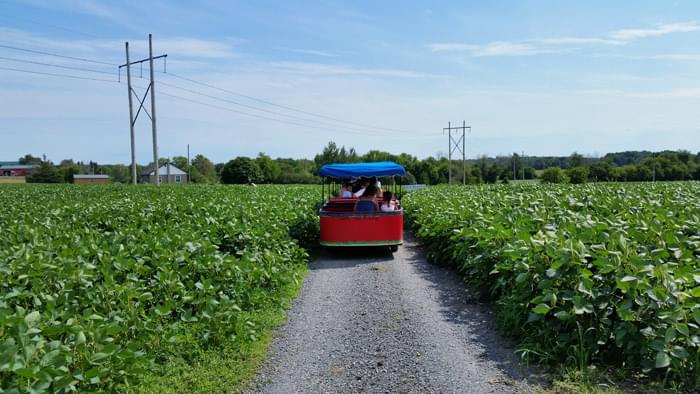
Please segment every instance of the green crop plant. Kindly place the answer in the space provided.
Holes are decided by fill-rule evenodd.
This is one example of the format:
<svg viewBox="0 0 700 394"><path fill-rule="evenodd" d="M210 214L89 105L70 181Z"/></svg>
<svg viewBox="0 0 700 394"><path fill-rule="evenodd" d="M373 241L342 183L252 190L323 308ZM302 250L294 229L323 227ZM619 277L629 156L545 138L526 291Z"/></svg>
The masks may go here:
<svg viewBox="0 0 700 394"><path fill-rule="evenodd" d="M678 382L692 389L700 389L700 182L679 183L435 187L409 194L402 201L410 222L433 261L458 267L469 283L480 288L494 303L499 323L505 332L519 339L522 355L539 361L581 369L593 363L607 364Z"/></svg>
<svg viewBox="0 0 700 394"><path fill-rule="evenodd" d="M6 185L0 188L0 313L0 392L80 392L95 391L128 392L141 390L144 376L153 383L173 359L184 365L199 365L209 352L224 349L234 359L255 345L269 328L270 310L280 310L299 284L308 255L290 234L291 227L303 227L305 242L313 236L317 192L314 188L289 186L235 187L160 187L41 185Z"/></svg>

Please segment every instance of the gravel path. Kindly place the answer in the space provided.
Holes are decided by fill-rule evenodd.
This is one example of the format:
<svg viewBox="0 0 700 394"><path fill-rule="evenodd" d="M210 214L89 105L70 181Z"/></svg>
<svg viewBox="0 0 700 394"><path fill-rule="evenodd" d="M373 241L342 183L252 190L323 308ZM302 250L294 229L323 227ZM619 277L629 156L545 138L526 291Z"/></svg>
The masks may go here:
<svg viewBox="0 0 700 394"><path fill-rule="evenodd" d="M415 240L407 235L407 241L395 255L370 249L355 249L323 254L312 266L300 297L295 300L289 313L289 321L280 331L271 348L269 358L257 376L255 390L260 393L339 392L384 392L399 393L428 392L493 393L530 392L537 390L526 378L529 372L518 366L516 358L504 339L499 336L488 307L467 302L465 286L458 275L446 269L427 263Z"/></svg>

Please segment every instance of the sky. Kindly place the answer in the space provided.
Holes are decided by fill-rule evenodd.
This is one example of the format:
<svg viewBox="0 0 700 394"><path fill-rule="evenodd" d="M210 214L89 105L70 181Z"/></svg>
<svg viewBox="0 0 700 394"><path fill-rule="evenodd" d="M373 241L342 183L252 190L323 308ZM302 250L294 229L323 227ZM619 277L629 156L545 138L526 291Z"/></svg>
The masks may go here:
<svg viewBox="0 0 700 394"><path fill-rule="evenodd" d="M448 139L442 128L463 122L472 127L465 140L468 158L484 155L568 155L575 151L591 157L624 150L700 150L700 2L694 1L371 1L190 1L0 0L0 160L14 160L25 154L43 155L55 162L65 159L111 163L130 163L129 112L125 69L118 75L118 65L126 63L124 41L130 42L131 61L148 57L148 33L153 33L154 55L167 54L167 61L154 61L159 157L186 156L188 143L192 154L203 154L217 163L262 152L274 157L312 158L330 141L364 152L375 149L424 157L447 155ZM153 157L150 119L141 111L135 125L137 162L148 163ZM135 92L143 96L150 71L147 63L131 67Z"/></svg>

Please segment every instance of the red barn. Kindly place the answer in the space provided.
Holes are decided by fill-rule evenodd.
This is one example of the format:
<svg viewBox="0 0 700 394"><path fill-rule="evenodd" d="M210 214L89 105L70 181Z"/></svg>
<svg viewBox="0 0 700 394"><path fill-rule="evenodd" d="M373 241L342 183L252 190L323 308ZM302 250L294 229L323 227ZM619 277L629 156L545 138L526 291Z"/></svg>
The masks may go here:
<svg viewBox="0 0 700 394"><path fill-rule="evenodd" d="M38 166L34 165L19 164L19 162L0 162L0 176L27 176Z"/></svg>

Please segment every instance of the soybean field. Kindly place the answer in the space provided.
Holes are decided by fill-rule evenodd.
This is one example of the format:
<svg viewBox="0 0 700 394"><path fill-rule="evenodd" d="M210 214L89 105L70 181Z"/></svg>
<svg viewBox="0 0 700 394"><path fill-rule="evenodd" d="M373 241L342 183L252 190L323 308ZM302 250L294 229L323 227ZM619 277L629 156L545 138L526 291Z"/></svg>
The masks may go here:
<svg viewBox="0 0 700 394"><path fill-rule="evenodd" d="M43 185L6 185L0 188L0 327L0 392L188 392L220 392L239 383L256 365L250 361L265 351L266 332L284 316L284 307L299 288L309 255L301 245L316 239L318 190L306 187L154 187Z"/></svg>
<svg viewBox="0 0 700 394"><path fill-rule="evenodd" d="M620 368L632 373L664 379L691 390L700 389L700 182L681 183L486 186L468 187L435 187L409 194L403 204L412 226L432 261L457 267L469 283L480 288L484 299L492 300L501 330L519 341L518 351L525 359L583 370L592 364Z"/></svg>

